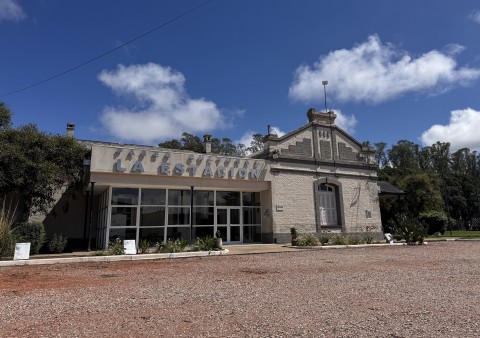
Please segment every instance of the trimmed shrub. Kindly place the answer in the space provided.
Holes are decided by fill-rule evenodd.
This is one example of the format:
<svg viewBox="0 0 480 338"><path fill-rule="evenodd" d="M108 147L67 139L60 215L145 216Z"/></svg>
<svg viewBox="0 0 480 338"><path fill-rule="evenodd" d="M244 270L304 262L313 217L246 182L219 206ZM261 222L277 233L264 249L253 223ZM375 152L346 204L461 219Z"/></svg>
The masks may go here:
<svg viewBox="0 0 480 338"><path fill-rule="evenodd" d="M421 213L419 216L419 220L427 225L427 233L430 235L437 233L443 234L447 229L447 218L446 214L442 211L428 211L430 212Z"/></svg>
<svg viewBox="0 0 480 338"><path fill-rule="evenodd" d="M54 234L48 245L49 249L51 253L62 253L65 249L67 245L68 241L68 239L66 236Z"/></svg>
<svg viewBox="0 0 480 338"><path fill-rule="evenodd" d="M329 241L329 237L323 236L319 238L320 244L323 245L327 244Z"/></svg>
<svg viewBox="0 0 480 338"><path fill-rule="evenodd" d="M216 247L216 239L209 236L205 236L207 237L201 237L196 239L195 243L193 245L193 250L196 251L211 251L215 249Z"/></svg>
<svg viewBox="0 0 480 338"><path fill-rule="evenodd" d="M331 238L330 243L333 245L347 245L348 243L348 239L345 237L341 235L336 235Z"/></svg>
<svg viewBox="0 0 480 338"><path fill-rule="evenodd" d="M320 243L317 237L312 234L306 234L296 238L296 243L299 246L318 246Z"/></svg>
<svg viewBox="0 0 480 338"><path fill-rule="evenodd" d="M177 239L175 240L168 240L164 243L156 243L156 246L155 253L168 253L183 252L188 244L188 241L184 239Z"/></svg>
<svg viewBox="0 0 480 338"><path fill-rule="evenodd" d="M364 241L362 237L358 236L354 235L356 236L351 236L347 238L348 244L351 245L355 245L364 244Z"/></svg>
<svg viewBox="0 0 480 338"><path fill-rule="evenodd" d="M45 229L43 224L39 222L27 222L23 223L18 223L13 226L13 233L16 243L25 242L31 242L30 254L38 254L46 240L46 236Z"/></svg>

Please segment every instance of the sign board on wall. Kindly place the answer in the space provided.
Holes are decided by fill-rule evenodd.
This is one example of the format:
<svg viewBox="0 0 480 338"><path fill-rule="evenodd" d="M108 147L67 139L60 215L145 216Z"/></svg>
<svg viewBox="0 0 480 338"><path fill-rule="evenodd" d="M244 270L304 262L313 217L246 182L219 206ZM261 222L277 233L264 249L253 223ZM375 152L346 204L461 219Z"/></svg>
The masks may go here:
<svg viewBox="0 0 480 338"><path fill-rule="evenodd" d="M168 151L169 150L137 149L94 145L92 149L91 171L98 172L110 172L126 174L144 174L164 176L175 176L245 180L264 180L268 170L265 160L261 159L257 159L236 157L218 154L208 154Z"/></svg>
<svg viewBox="0 0 480 338"><path fill-rule="evenodd" d="M124 240L124 244L125 254L130 255L136 254L137 253L136 250L135 240Z"/></svg>

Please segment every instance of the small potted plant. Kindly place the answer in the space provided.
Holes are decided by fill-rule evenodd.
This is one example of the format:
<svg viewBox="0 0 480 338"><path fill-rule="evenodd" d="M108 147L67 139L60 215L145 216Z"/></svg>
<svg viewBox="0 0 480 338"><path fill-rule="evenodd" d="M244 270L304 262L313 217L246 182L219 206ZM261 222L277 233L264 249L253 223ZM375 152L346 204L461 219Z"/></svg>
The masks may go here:
<svg viewBox="0 0 480 338"><path fill-rule="evenodd" d="M216 242L215 244L217 249L222 249L223 245L222 237L221 234L220 230L217 230L215 234L215 238Z"/></svg>

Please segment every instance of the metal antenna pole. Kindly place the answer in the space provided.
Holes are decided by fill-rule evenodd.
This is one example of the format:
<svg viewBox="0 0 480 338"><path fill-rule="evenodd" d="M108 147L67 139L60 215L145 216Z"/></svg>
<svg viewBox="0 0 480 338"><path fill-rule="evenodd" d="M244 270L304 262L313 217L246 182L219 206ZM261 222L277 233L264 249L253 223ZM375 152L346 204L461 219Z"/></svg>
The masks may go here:
<svg viewBox="0 0 480 338"><path fill-rule="evenodd" d="M327 113L327 106L326 91L326 86L328 83L329 82L325 80L323 81L322 82L322 83L324 87L324 92L325 108L325 113Z"/></svg>

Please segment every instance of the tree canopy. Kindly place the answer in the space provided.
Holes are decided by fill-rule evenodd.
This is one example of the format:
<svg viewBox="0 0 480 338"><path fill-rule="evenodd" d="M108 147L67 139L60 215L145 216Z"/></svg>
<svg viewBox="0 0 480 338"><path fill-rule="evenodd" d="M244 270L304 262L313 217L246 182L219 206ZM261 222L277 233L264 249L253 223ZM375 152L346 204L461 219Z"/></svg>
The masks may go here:
<svg viewBox="0 0 480 338"><path fill-rule="evenodd" d="M71 188L81 181L83 170L83 160L88 150L82 145L70 137L50 134L40 131L36 125L27 125L12 129L10 119L7 120L6 128L0 128L0 195L18 196L20 202L18 207L23 221L35 212L48 213L55 200L55 194L61 189Z"/></svg>
<svg viewBox="0 0 480 338"><path fill-rule="evenodd" d="M450 218L454 224L463 222L467 225L480 216L480 205L479 192L480 188L479 175L479 158L476 153L467 148L460 149L452 153L450 149L450 143L438 142L430 146L423 147L408 140L400 140L385 152L386 144L382 142L375 144L377 161L380 165L379 174L379 179L386 180L402 189L408 194L400 200L387 200L381 201L382 217L382 224L388 224L388 219L383 219L393 217L396 213L405 212L420 218L424 215L436 215L437 218L441 217Z"/></svg>
<svg viewBox="0 0 480 338"><path fill-rule="evenodd" d="M224 138L220 139L216 138L211 138L212 152L213 153L230 156L238 156L242 157L249 153L253 153L263 149L262 134L254 134L251 143L248 147L241 143L234 144L230 138ZM203 152L203 142L198 136L184 132L181 139L172 139L159 144L160 147L172 149L187 150L197 152Z"/></svg>

